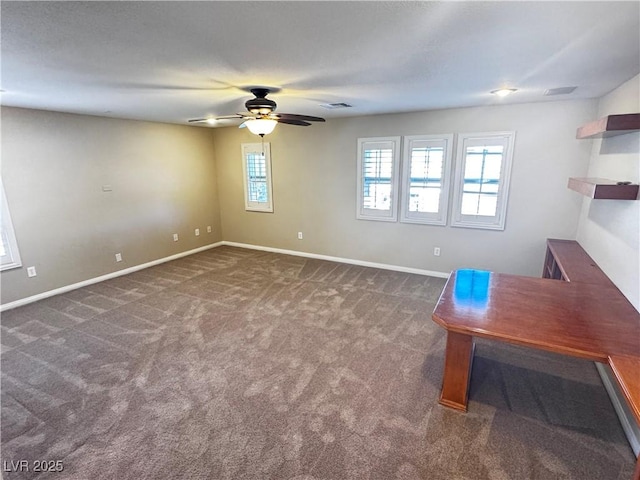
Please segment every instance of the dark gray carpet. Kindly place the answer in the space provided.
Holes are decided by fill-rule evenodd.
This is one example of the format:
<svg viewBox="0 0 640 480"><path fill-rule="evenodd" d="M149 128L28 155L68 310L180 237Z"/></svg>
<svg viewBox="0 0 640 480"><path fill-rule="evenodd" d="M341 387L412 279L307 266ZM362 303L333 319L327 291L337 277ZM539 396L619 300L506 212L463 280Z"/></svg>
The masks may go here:
<svg viewBox="0 0 640 480"><path fill-rule="evenodd" d="M4 478L105 479L492 479L529 479L630 480L635 461L593 363L497 343L479 342L473 371L469 414L463 414L438 406L445 340L444 331L431 321L431 313L445 281L440 279L227 247L222 247L2 313L1 441ZM33 471L35 460L63 461L63 473L39 474ZM16 472L19 460L28 460L29 472Z"/></svg>

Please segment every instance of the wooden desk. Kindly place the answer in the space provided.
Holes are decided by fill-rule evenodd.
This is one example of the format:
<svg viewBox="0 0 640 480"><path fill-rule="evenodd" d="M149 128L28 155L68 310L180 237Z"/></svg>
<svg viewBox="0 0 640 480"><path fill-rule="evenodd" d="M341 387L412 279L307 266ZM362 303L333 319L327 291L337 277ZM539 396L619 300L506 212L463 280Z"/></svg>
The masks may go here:
<svg viewBox="0 0 640 480"><path fill-rule="evenodd" d="M640 357L610 356L608 362L617 380L635 418L637 423L640 425Z"/></svg>
<svg viewBox="0 0 640 480"><path fill-rule="evenodd" d="M617 289L613 283L576 241L572 240L547 239L547 250L543 270L543 277L557 279L569 282L580 282L607 285ZM623 394L635 417L636 421L640 426L640 358L627 356L619 357L614 355L609 357L608 362L614 374ZM622 293L618 291L618 296L623 297ZM640 473L638 473L637 479L640 480ZM640 331L636 335L640 338ZM604 297L602 301L608 301Z"/></svg>
<svg viewBox="0 0 640 480"><path fill-rule="evenodd" d="M633 413L637 423L640 424L640 357L612 356L609 359L609 364L616 378ZM640 456L638 456L634 473L633 480L640 480Z"/></svg>
<svg viewBox="0 0 640 480"><path fill-rule="evenodd" d="M509 275L475 270L460 270L453 272L446 284L433 314L433 320L448 330L444 374L440 404L463 411L467 410L469 381L473 357L474 337L481 337L559 353L609 364L610 357L640 357L640 315L614 286L596 283L560 282L547 279Z"/></svg>
<svg viewBox="0 0 640 480"><path fill-rule="evenodd" d="M580 246L575 240L547 239L547 251L545 259L542 277L573 282L594 283L615 286L602 270L598 266L595 262Z"/></svg>
<svg viewBox="0 0 640 480"><path fill-rule="evenodd" d="M525 277L474 270L459 270L451 273L432 316L433 320L447 330L447 340L443 384L440 399L441 405L467 412L468 392L476 336L593 360L610 365L636 419L640 424L640 315L615 286L582 250L576 242L550 241L543 274L546 278ZM633 480L640 480L640 457L638 457ZM560 282L552 278L565 280Z"/></svg>

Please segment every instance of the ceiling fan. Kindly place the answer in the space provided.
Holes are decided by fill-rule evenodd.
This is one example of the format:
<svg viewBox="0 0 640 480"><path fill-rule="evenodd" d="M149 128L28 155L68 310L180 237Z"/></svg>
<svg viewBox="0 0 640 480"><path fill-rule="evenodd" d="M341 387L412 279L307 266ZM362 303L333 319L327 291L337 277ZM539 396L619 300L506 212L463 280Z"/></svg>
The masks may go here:
<svg viewBox="0 0 640 480"><path fill-rule="evenodd" d="M250 114L239 113L232 115L210 118L204 118L187 120L190 123L212 123L217 120L230 119L241 119L245 121L238 128L247 127L251 132L262 137L267 134L271 133L274 129L277 123L289 124L299 126L308 126L312 124L308 122L325 122L324 118L319 117L295 114L279 113L274 113L277 107L277 103L265 97L272 91L267 88L253 88L249 90L256 96L245 102L245 106Z"/></svg>

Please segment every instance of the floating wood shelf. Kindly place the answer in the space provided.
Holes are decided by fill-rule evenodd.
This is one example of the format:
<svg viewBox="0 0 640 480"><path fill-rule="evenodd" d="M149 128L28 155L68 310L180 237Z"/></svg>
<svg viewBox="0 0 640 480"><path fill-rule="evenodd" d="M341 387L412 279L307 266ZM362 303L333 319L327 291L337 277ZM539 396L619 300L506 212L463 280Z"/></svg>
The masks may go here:
<svg viewBox="0 0 640 480"><path fill-rule="evenodd" d="M615 181L601 178L569 178L568 188L594 199L636 200L638 197L639 185L635 184L619 184Z"/></svg>
<svg viewBox="0 0 640 480"><path fill-rule="evenodd" d="M599 138L614 136L628 133L640 130L640 113L628 114L610 115L584 125L577 129L576 139Z"/></svg>

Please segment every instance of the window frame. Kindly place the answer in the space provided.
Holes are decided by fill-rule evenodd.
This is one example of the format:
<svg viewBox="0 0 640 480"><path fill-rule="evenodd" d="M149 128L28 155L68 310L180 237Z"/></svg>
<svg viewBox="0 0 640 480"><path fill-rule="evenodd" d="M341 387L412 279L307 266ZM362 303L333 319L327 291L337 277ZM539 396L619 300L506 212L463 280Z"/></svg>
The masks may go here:
<svg viewBox="0 0 640 480"><path fill-rule="evenodd" d="M1 236L0 241L4 244L5 248L6 254L0 256L0 271L2 271L22 267L22 264L13 224L9 210L4 187L0 177L0 191L2 204L1 207L1 229L0 234Z"/></svg>
<svg viewBox="0 0 640 480"><path fill-rule="evenodd" d="M242 163L243 173L244 198L246 211L271 213L274 211L273 206L273 194L272 181L271 164L270 143L267 142L263 143L245 143L241 144ZM248 160L247 155L251 153L264 154L265 160L265 184L268 198L267 202L260 202L250 199L250 187L249 189L250 180L248 174Z"/></svg>
<svg viewBox="0 0 640 480"><path fill-rule="evenodd" d="M403 137L402 176L402 189L401 214L400 221L404 223L436 225L443 226L447 224L449 204L451 177L453 142L454 138L454 134L441 134L437 135L412 135ZM414 142L424 142L431 143L435 145L440 144L444 147L438 212L412 212L409 210L411 179L411 162L413 146Z"/></svg>
<svg viewBox="0 0 640 480"><path fill-rule="evenodd" d="M450 226L456 227L497 230L505 230L506 219L515 141L515 131L503 131L499 132L473 133L458 134L457 149L455 169L453 213ZM464 174L466 163L466 150L470 143L484 143L490 145L502 145L505 149L502 156L502 162L500 177L498 183L496 211L495 216L468 215L462 214L462 203L464 187Z"/></svg>
<svg viewBox="0 0 640 480"><path fill-rule="evenodd" d="M357 210L356 217L360 220L367 220L391 222L396 222L398 218L399 177L401 136L390 136L388 137L380 137L358 138L357 143ZM367 145L375 146L377 144L381 145L388 144L392 150L392 168L390 181L391 191L390 207L388 210L368 209L364 207L364 174L363 169L364 163L363 158Z"/></svg>

